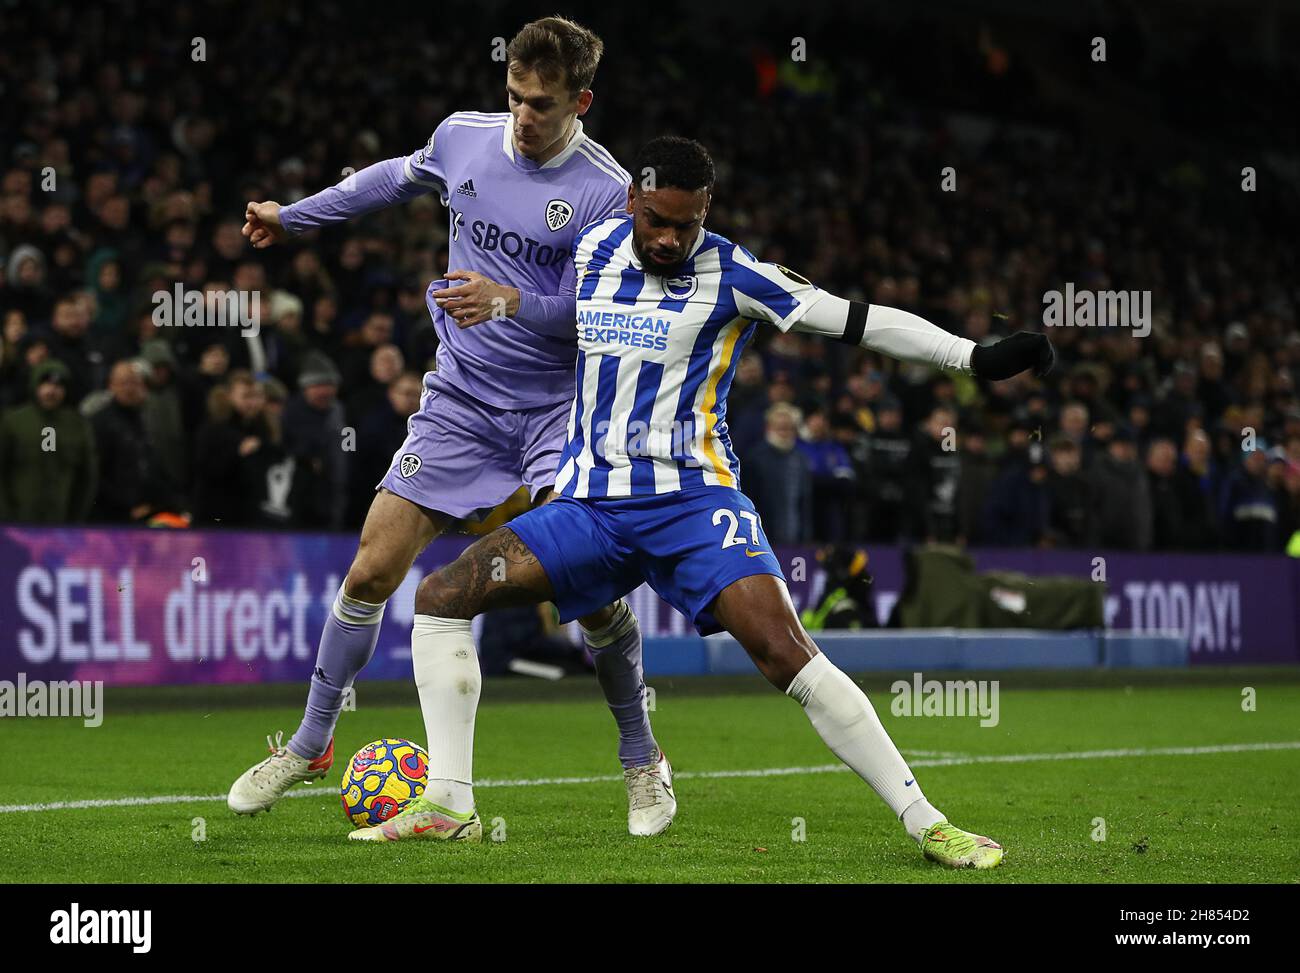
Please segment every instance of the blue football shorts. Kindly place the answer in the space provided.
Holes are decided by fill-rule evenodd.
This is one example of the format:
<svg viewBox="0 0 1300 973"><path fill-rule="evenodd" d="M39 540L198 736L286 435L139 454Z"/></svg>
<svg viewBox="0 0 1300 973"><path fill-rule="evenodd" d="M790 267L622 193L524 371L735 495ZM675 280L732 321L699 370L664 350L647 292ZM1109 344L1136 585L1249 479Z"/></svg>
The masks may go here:
<svg viewBox="0 0 1300 973"><path fill-rule="evenodd" d="M508 526L537 557L550 580L562 622L597 611L645 583L689 619L704 636L723 630L707 609L722 590L739 579L759 574L785 578L751 500L731 487L707 486L669 493L610 499L580 499L559 497L512 520Z"/></svg>

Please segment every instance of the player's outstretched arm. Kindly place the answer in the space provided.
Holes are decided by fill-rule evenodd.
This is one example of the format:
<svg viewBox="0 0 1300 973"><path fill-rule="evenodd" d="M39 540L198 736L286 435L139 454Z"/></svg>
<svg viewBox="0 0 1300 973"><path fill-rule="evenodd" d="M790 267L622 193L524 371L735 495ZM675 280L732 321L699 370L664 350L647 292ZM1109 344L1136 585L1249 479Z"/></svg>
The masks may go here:
<svg viewBox="0 0 1300 973"><path fill-rule="evenodd" d="M987 380L1004 380L1029 369L1040 378L1050 371L1055 361L1055 352L1046 334L1022 331L988 345L980 346L969 340L952 334L916 315L901 309L847 300L827 293L813 304L791 330L822 335L880 352L905 361L929 364L940 368L968 372Z"/></svg>
<svg viewBox="0 0 1300 973"><path fill-rule="evenodd" d="M350 220L375 210L406 202L439 188L438 184L425 180L408 178L405 171L405 156L379 162L345 178L335 185L293 204L282 206L276 202L248 203L244 235L258 248L269 246L288 235Z"/></svg>

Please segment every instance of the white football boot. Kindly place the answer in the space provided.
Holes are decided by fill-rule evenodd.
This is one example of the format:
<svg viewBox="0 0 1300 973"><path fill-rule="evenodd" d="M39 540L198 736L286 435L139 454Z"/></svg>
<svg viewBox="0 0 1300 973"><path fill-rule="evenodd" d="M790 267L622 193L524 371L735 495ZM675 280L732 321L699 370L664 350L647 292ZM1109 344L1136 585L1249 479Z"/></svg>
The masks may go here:
<svg viewBox="0 0 1300 973"><path fill-rule="evenodd" d="M636 836L655 836L668 828L676 814L677 804L673 790L671 765L663 752L659 751L656 762L647 765L625 769L624 776L629 800L628 825L629 833Z"/></svg>
<svg viewBox="0 0 1300 973"><path fill-rule="evenodd" d="M332 765L334 753L334 741L332 737L325 753L314 760L299 757L282 744L283 731L277 732L274 743L268 735L267 742L271 755L241 775L230 788L227 804L234 813L252 815L270 809L294 784L324 778Z"/></svg>

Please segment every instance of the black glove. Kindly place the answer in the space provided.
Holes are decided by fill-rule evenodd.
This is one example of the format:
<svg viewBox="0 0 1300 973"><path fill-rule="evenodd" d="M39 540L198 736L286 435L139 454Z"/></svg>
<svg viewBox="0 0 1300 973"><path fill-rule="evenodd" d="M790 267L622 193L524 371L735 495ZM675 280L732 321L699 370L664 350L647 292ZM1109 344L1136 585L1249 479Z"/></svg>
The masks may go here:
<svg viewBox="0 0 1300 973"><path fill-rule="evenodd" d="M1034 332L1021 331L987 346L976 346L971 352L971 368L976 377L989 380L1003 380L1031 368L1036 376L1043 377L1051 371L1055 361L1055 351L1046 335Z"/></svg>

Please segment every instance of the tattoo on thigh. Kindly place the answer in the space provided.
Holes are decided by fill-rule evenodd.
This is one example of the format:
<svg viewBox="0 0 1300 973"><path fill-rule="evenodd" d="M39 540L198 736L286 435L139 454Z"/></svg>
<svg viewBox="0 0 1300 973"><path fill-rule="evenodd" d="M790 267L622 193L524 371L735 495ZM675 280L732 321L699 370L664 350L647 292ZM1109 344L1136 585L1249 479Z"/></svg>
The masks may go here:
<svg viewBox="0 0 1300 973"><path fill-rule="evenodd" d="M449 617L469 617L491 609L540 603L551 598L550 584L538 560L513 531L503 526L470 547L455 561L440 571L440 609Z"/></svg>

